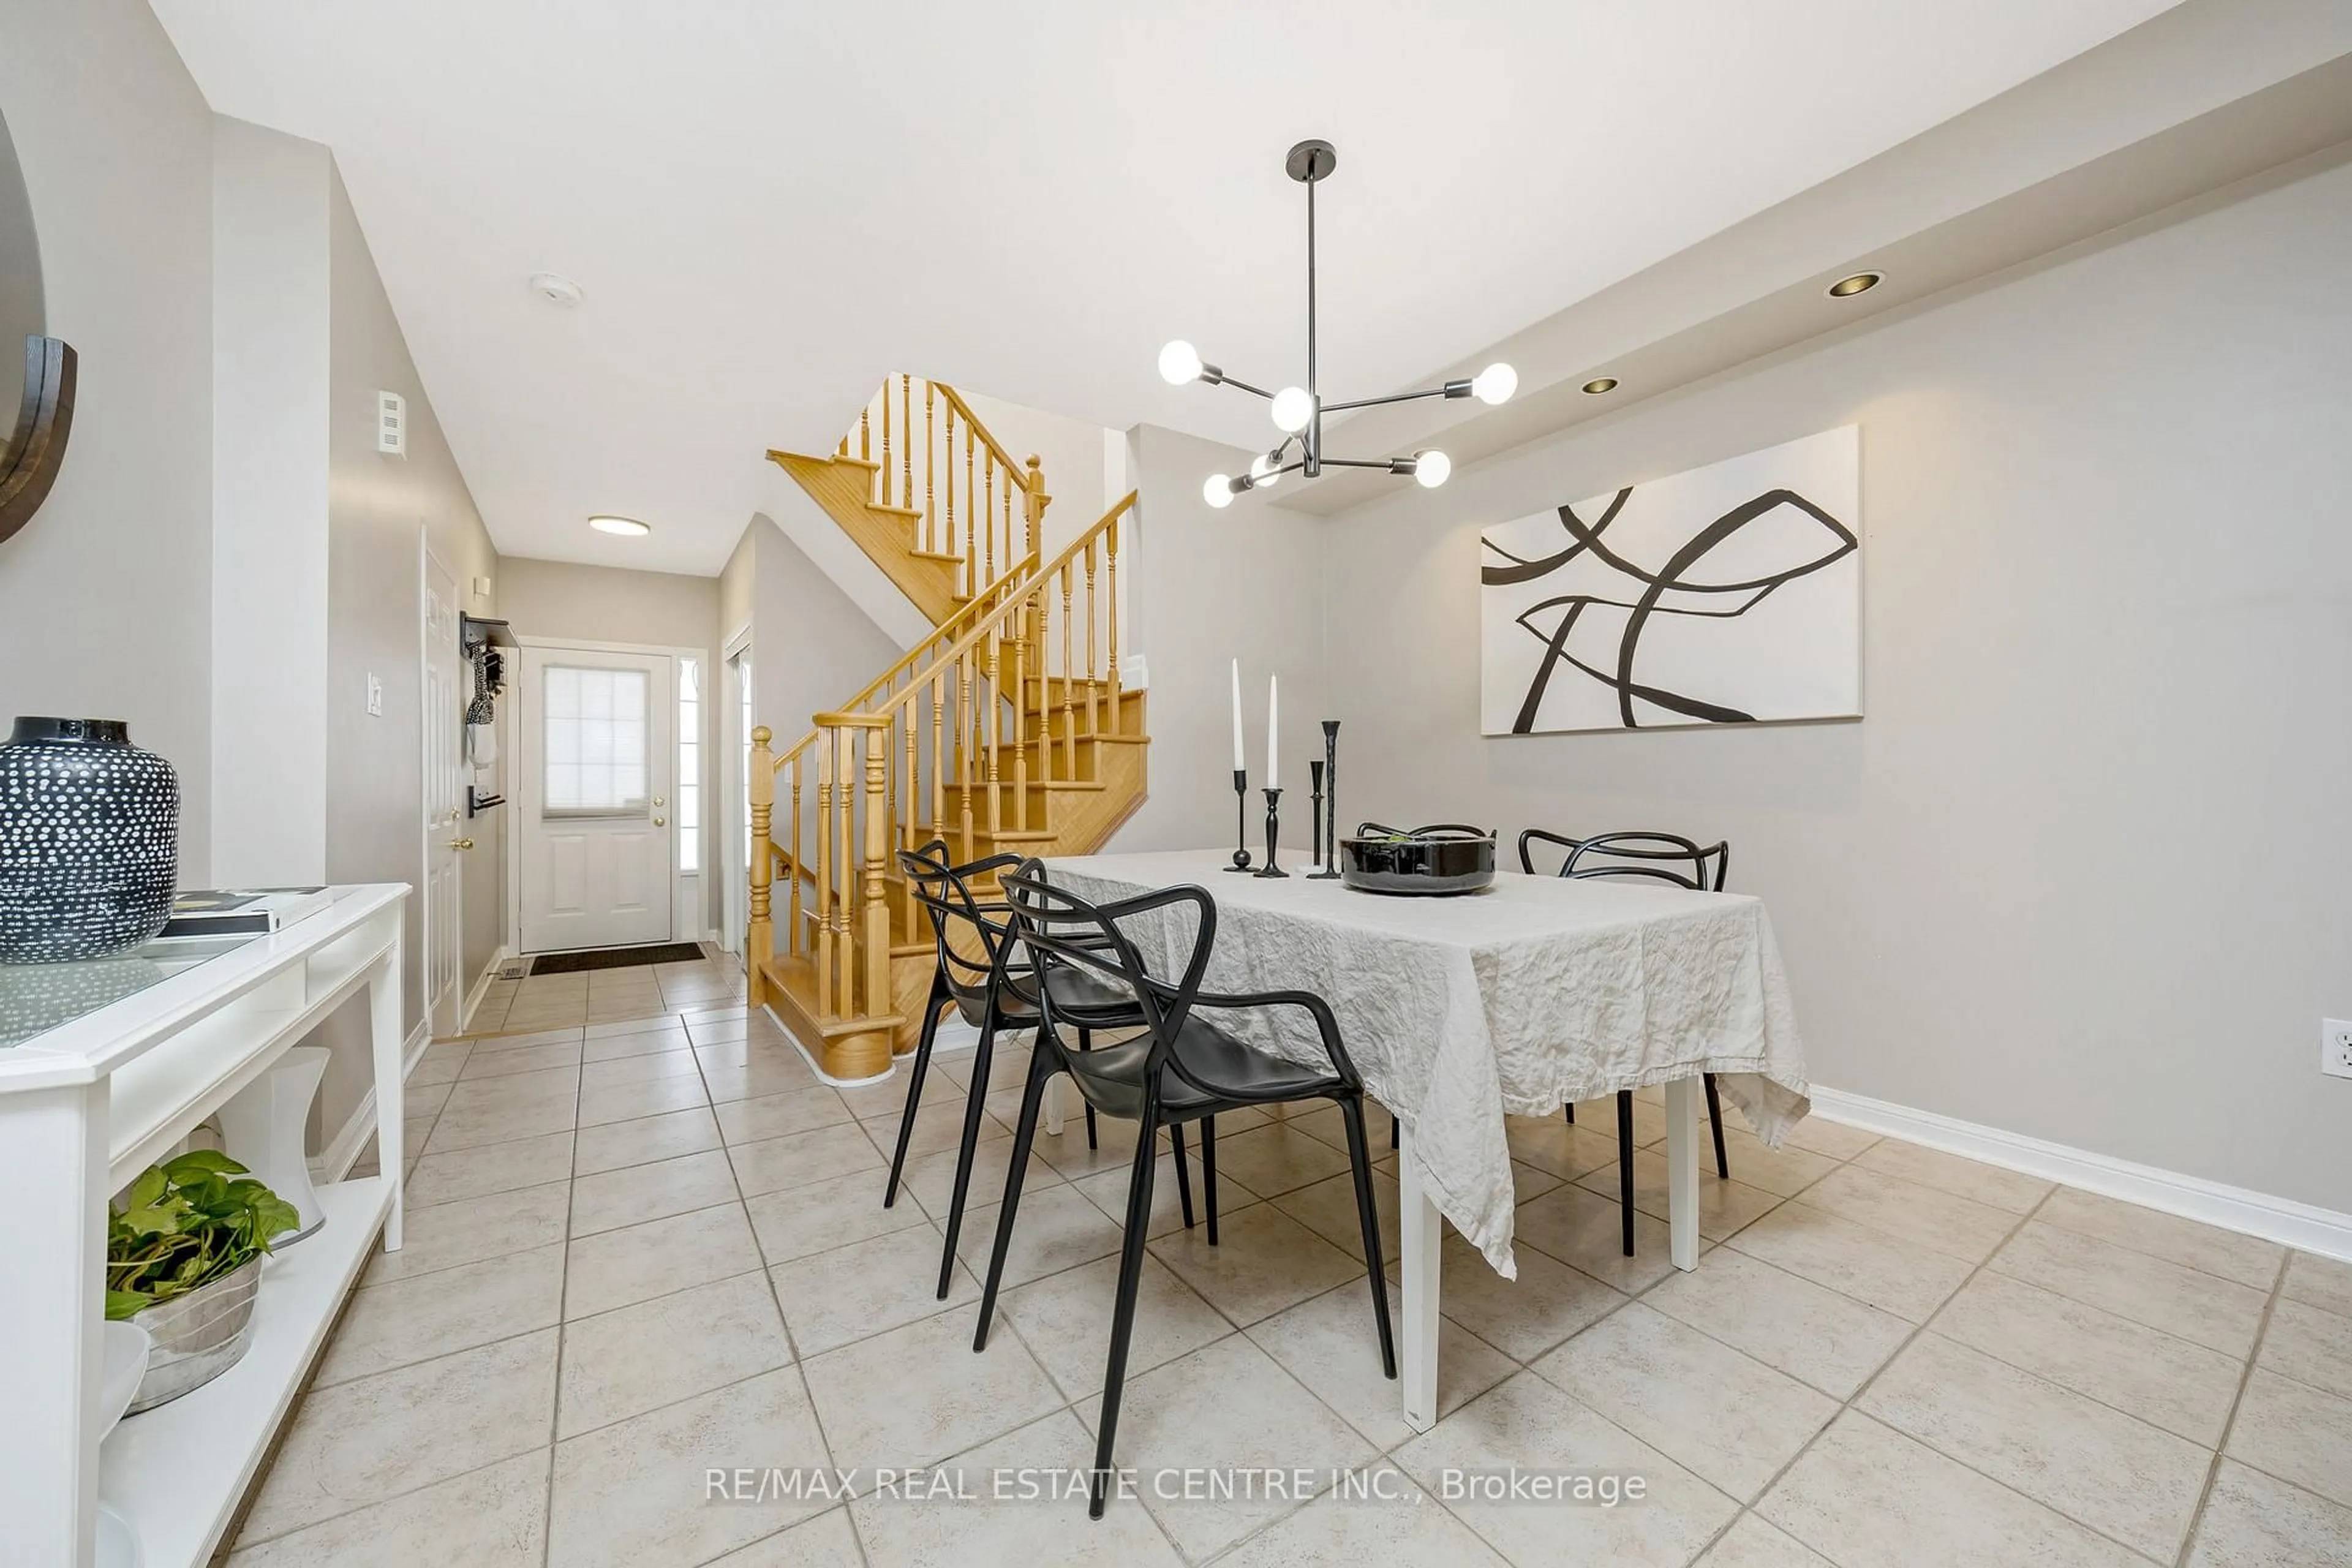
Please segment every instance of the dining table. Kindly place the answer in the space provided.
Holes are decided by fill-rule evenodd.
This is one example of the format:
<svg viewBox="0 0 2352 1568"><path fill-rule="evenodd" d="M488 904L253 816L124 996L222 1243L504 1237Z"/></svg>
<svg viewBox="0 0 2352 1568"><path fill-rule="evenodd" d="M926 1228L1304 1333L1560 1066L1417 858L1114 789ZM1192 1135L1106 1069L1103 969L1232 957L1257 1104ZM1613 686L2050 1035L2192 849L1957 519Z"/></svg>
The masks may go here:
<svg viewBox="0 0 2352 1568"><path fill-rule="evenodd" d="M1451 898L1370 893L1299 868L1277 878L1229 870L1224 850L1180 850L1059 858L1045 862L1048 880L1098 904L1179 884L1203 887L1215 903L1216 931L1203 985L1223 994L1304 989L1328 1001L1367 1093L1397 1118L1402 1297L1399 1368L1404 1421L1426 1431L1436 1420L1442 1222L1452 1224L1497 1272L1512 1279L1515 1192L1506 1117L1558 1115L1564 1105L1660 1084L1665 1107L1670 1261L1680 1270L1698 1266L1699 1087L1707 1073L1771 1148L1809 1111L1809 1082L1785 973L1763 900L1749 894L1699 891L1650 879L1571 879L1499 871L1486 889ZM1190 905L1129 916L1120 926L1155 972L1178 972L1197 940ZM1218 1018L1255 1048L1312 1066L1328 1059L1311 1028L1270 1009Z"/></svg>

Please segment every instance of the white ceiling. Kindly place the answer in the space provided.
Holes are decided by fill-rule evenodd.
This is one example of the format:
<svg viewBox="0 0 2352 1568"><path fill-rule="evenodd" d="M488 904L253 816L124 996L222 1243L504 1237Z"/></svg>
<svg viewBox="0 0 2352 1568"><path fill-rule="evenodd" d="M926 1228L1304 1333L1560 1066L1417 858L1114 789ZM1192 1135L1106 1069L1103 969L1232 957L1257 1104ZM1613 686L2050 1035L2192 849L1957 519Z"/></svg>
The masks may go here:
<svg viewBox="0 0 2352 1568"><path fill-rule="evenodd" d="M1249 445L1272 432L1261 405L1227 390L1165 387L1152 368L1161 341L1184 335L1233 373L1271 386L1303 378L1303 205L1281 157L1302 136L1333 140L1340 166L1318 197L1326 396L1396 391L2143 21L2172 0L1536 0L1139 4L1040 0L1020 5L576 0L560 5L443 0L356 7L302 0L152 0L213 107L332 147L431 397L494 538L503 552L707 574L718 570L773 475L766 447L828 447L880 375L905 368L1117 428L1147 420ZM563 312L525 289L541 269L576 279L587 303ZM595 510L646 518L650 540L614 541L584 528Z"/></svg>

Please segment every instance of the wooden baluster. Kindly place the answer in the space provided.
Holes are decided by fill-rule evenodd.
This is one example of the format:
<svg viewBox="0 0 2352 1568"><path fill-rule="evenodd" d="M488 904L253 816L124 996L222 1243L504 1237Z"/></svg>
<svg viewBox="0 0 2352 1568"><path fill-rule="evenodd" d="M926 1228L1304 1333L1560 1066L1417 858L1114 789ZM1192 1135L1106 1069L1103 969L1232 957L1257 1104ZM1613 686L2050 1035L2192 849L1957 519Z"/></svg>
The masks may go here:
<svg viewBox="0 0 2352 1568"><path fill-rule="evenodd" d="M1114 514L1105 529L1108 635L1107 641L1108 665L1107 679L1111 722L1114 732L1124 733L1120 702L1120 687L1118 652L1118 548L1119 518Z"/></svg>
<svg viewBox="0 0 2352 1568"><path fill-rule="evenodd" d="M870 439L870 406L861 410L858 431L858 457L864 462L871 459Z"/></svg>
<svg viewBox="0 0 2352 1568"><path fill-rule="evenodd" d="M769 749L772 732L763 725L753 728L747 766L749 808L751 823L746 951L746 986L748 1005L756 1008L765 1004L767 984L763 963L772 953L770 884L772 868L770 826L773 797L774 766Z"/></svg>
<svg viewBox="0 0 2352 1568"><path fill-rule="evenodd" d="M995 554L994 495L996 484L996 466L992 448L985 456L982 488L983 550L984 574L968 588L968 592L977 595L982 584L993 581L995 576L994 558Z"/></svg>
<svg viewBox="0 0 2352 1568"><path fill-rule="evenodd" d="M1027 744L1026 696L1029 675L1025 644L1019 636L1017 619L1012 644L1013 668L1012 718L1013 723L1014 826L1024 833L1029 827L1029 764Z"/></svg>
<svg viewBox="0 0 2352 1568"><path fill-rule="evenodd" d="M1003 472L1002 510L1005 560L1008 571L1013 563L1015 557L1014 531L1013 527L1012 496L1013 488L1013 474L1008 464Z"/></svg>
<svg viewBox="0 0 2352 1568"><path fill-rule="evenodd" d="M972 791L974 757L972 715L972 655L968 649L956 659L956 673L960 689L957 716L957 764L961 832L961 853L958 859L967 863L977 858L975 853Z"/></svg>
<svg viewBox="0 0 2352 1568"><path fill-rule="evenodd" d="M901 477L899 505L911 510L913 497L911 468L912 437L911 415L911 377L903 372L900 378L901 405Z"/></svg>
<svg viewBox="0 0 2352 1568"><path fill-rule="evenodd" d="M1097 541L1089 539L1084 552L1087 609L1086 636L1088 734L1099 736L1101 732L1100 692L1097 635L1097 608L1096 593Z"/></svg>
<svg viewBox="0 0 2352 1568"><path fill-rule="evenodd" d="M934 484L934 457L936 449L934 438L934 411L935 385L926 380L925 460L924 550L930 552L938 552L936 526L937 520Z"/></svg>
<svg viewBox="0 0 2352 1568"><path fill-rule="evenodd" d="M803 923L803 886L805 877L805 854L802 809L804 748L793 753L791 761L790 811L792 856L789 902L790 932L786 948L795 957L807 951L809 944Z"/></svg>
<svg viewBox="0 0 2352 1568"><path fill-rule="evenodd" d="M984 524L986 510L985 500L973 491L974 440L971 424L968 418L965 425L964 484L966 501L966 522L964 544L965 565L965 593L976 596L981 585L977 576L978 562L974 534L975 521Z"/></svg>
<svg viewBox="0 0 2352 1568"><path fill-rule="evenodd" d="M885 794L887 765L890 752L888 715L870 718L866 735L865 800L864 980L864 1014L870 1016L892 1012L890 975L891 915L886 888L889 848L889 820ZM886 1047L876 1071L889 1066L889 1053Z"/></svg>
<svg viewBox="0 0 2352 1568"><path fill-rule="evenodd" d="M985 715L985 747L988 830L992 837L992 853L998 847L993 841L1003 830L1000 785L1001 773L999 753L1002 736L1003 694L1000 680L1002 666L999 631L992 630L983 641L985 651L982 671L987 705Z"/></svg>
<svg viewBox="0 0 2352 1568"><path fill-rule="evenodd" d="M1069 776L1076 778L1077 773L1076 752L1076 729L1074 690L1072 686L1073 658L1071 616L1072 612L1072 573L1070 564L1066 561L1060 570L1062 627L1063 701L1062 715Z"/></svg>
<svg viewBox="0 0 2352 1568"><path fill-rule="evenodd" d="M945 528L939 548L947 553L954 553L956 527L954 457L956 425L956 409L950 401L945 407L943 451L945 458Z"/></svg>
<svg viewBox="0 0 2352 1568"><path fill-rule="evenodd" d="M881 416L881 461L877 476L881 504L887 506L892 504L893 463L892 458L892 409L887 376L880 395Z"/></svg>
<svg viewBox="0 0 2352 1568"><path fill-rule="evenodd" d="M1023 591L1022 620L1025 628L1037 697L1034 728L1037 734L1041 778L1048 783L1069 775L1057 773L1056 758L1050 728L1049 676L1045 655L1048 646L1045 635L1048 604L1035 578Z"/></svg>
<svg viewBox="0 0 2352 1568"><path fill-rule="evenodd" d="M834 911L833 847L835 840L833 811L833 747L831 735L820 727L814 743L816 748L817 798L816 930L814 950L818 987L817 1000L819 1018L834 1016Z"/></svg>
<svg viewBox="0 0 2352 1568"><path fill-rule="evenodd" d="M931 684L931 754L930 825L932 836L942 839L946 837L944 752L944 709L946 673L942 671L934 675Z"/></svg>
<svg viewBox="0 0 2352 1568"><path fill-rule="evenodd" d="M835 902L836 973L834 991L839 1016L855 1016L856 1006L856 901L860 885L856 832L859 801L855 769L855 734L847 726L836 725L831 732L835 746L835 816L839 834L834 859L841 886Z"/></svg>
<svg viewBox="0 0 2352 1568"><path fill-rule="evenodd" d="M900 847L910 852L923 841L919 836L920 810L925 792L921 791L919 750L921 725L919 706L911 702L894 709L894 721L903 728ZM904 929L910 940L920 929L912 881L902 883Z"/></svg>

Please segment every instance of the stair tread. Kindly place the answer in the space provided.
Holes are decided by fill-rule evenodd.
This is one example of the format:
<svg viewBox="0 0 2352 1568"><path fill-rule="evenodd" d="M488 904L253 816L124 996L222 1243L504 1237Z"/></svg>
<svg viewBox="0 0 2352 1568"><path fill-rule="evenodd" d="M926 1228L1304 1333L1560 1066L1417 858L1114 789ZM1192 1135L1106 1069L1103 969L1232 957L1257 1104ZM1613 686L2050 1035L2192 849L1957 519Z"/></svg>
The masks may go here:
<svg viewBox="0 0 2352 1568"><path fill-rule="evenodd" d="M868 500L866 504L873 511L908 520L919 520L924 514L920 509L872 500Z"/></svg>

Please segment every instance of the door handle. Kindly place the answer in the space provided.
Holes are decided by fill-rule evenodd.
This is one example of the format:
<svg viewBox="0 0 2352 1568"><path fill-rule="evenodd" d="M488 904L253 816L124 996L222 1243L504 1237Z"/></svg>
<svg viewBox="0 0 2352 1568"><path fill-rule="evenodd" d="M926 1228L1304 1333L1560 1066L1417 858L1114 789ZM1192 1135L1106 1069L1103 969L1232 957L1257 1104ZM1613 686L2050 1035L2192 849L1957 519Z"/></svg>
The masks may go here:
<svg viewBox="0 0 2352 1568"><path fill-rule="evenodd" d="M652 825L657 827L666 826L666 818L657 816L652 818Z"/></svg>
<svg viewBox="0 0 2352 1568"><path fill-rule="evenodd" d="M475 841L469 837L462 837L450 842L449 847L455 850L470 850L475 847Z"/></svg>
<svg viewBox="0 0 2352 1568"><path fill-rule="evenodd" d="M652 799L651 804L657 808L666 805L666 801L665 797L656 796Z"/></svg>

